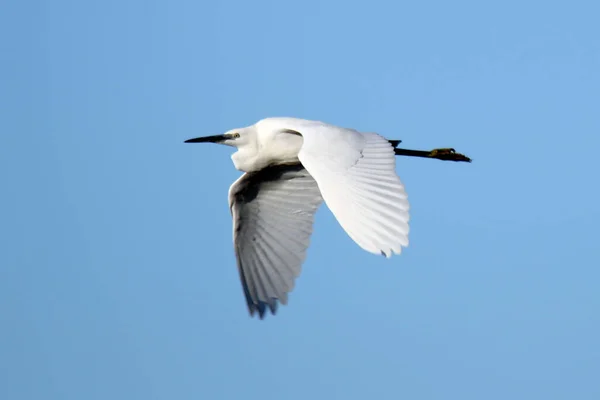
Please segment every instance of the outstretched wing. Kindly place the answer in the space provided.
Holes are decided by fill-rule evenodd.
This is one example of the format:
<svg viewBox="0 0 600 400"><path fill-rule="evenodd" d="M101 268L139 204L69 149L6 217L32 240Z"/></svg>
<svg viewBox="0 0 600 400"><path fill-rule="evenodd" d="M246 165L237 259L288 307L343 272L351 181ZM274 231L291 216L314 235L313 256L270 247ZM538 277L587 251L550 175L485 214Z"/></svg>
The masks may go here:
<svg viewBox="0 0 600 400"><path fill-rule="evenodd" d="M293 290L295 278L299 276L309 243L315 212L323 201L316 182L301 164L269 167L257 172L245 173L229 189L229 202L233 220L233 237L239 273L250 314L258 312L261 319L264 315L267 307L275 314L278 300L283 304L287 304L287 294Z"/></svg>
<svg viewBox="0 0 600 400"><path fill-rule="evenodd" d="M298 157L301 162L316 181L325 202L348 235L361 247L370 252L390 257L393 253L400 254L403 247L408 246L409 220L409 204L404 186L395 172L395 158L393 144L378 134L361 132L320 123L299 125L297 132L303 136L304 141Z"/></svg>

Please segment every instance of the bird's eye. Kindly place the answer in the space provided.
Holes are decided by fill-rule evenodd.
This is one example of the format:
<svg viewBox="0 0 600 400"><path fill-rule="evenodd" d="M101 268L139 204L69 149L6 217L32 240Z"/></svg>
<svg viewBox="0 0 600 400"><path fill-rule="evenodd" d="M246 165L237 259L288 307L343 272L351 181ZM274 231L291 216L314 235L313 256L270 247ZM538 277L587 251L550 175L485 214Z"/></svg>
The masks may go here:
<svg viewBox="0 0 600 400"><path fill-rule="evenodd" d="M240 137L240 134L238 133L234 133L233 136L234 139L236 139Z"/></svg>

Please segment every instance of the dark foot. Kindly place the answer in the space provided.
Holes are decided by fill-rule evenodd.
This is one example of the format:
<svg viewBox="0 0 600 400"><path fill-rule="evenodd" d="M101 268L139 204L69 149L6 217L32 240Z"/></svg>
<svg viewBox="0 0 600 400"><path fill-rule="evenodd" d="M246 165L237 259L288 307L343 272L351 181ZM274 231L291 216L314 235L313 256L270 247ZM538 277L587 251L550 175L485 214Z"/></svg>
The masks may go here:
<svg viewBox="0 0 600 400"><path fill-rule="evenodd" d="M429 157L438 159L442 160L453 161L471 162L472 160L468 157L462 154L458 153L452 148L442 148L440 149L434 149L429 153Z"/></svg>

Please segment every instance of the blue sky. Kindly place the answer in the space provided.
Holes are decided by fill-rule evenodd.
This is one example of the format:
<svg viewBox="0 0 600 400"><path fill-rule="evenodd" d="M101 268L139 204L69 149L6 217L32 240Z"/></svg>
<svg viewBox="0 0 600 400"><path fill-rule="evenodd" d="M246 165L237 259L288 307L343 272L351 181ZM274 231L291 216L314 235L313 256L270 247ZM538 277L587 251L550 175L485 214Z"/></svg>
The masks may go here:
<svg viewBox="0 0 600 400"><path fill-rule="evenodd" d="M1 14L0 151L0 244L0 399L368 399L600 399L600 264L598 260L599 192L597 180L600 122L600 4L590 1L325 2L225 1L10 1ZM407 148L454 147L475 159L471 165L419 159L398 158L397 170L406 186L412 206L410 248L389 260L363 252L343 231L325 206L320 209L307 259L288 306L263 321L248 317L235 265L226 190L239 174L231 164L229 147L184 145L185 139L248 125L266 116L293 116L322 120L403 140Z"/></svg>

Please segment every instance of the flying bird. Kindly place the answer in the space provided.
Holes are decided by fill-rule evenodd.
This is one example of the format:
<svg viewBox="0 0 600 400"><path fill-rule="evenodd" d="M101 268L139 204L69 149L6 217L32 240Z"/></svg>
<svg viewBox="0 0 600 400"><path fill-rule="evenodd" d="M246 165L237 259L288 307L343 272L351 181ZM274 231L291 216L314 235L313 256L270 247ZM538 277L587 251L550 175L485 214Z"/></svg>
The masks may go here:
<svg viewBox="0 0 600 400"><path fill-rule="evenodd" d="M318 121L284 117L264 118L253 125L228 131L223 134L189 139L184 143L216 143L238 148L231 158L236 169L245 173L230 186L228 197L233 223L233 242L242 286L250 316L257 314L262 320L269 309L275 315L279 302L285 305L303 264L309 244L315 212L324 201L344 230L357 245L368 252L389 257L393 254L400 254L403 247L408 247L409 221L409 204L404 186L395 171L395 156L410 156L471 163L471 159L450 148L445 148L428 151L397 148L401 140L389 140L376 133L363 132Z"/></svg>

